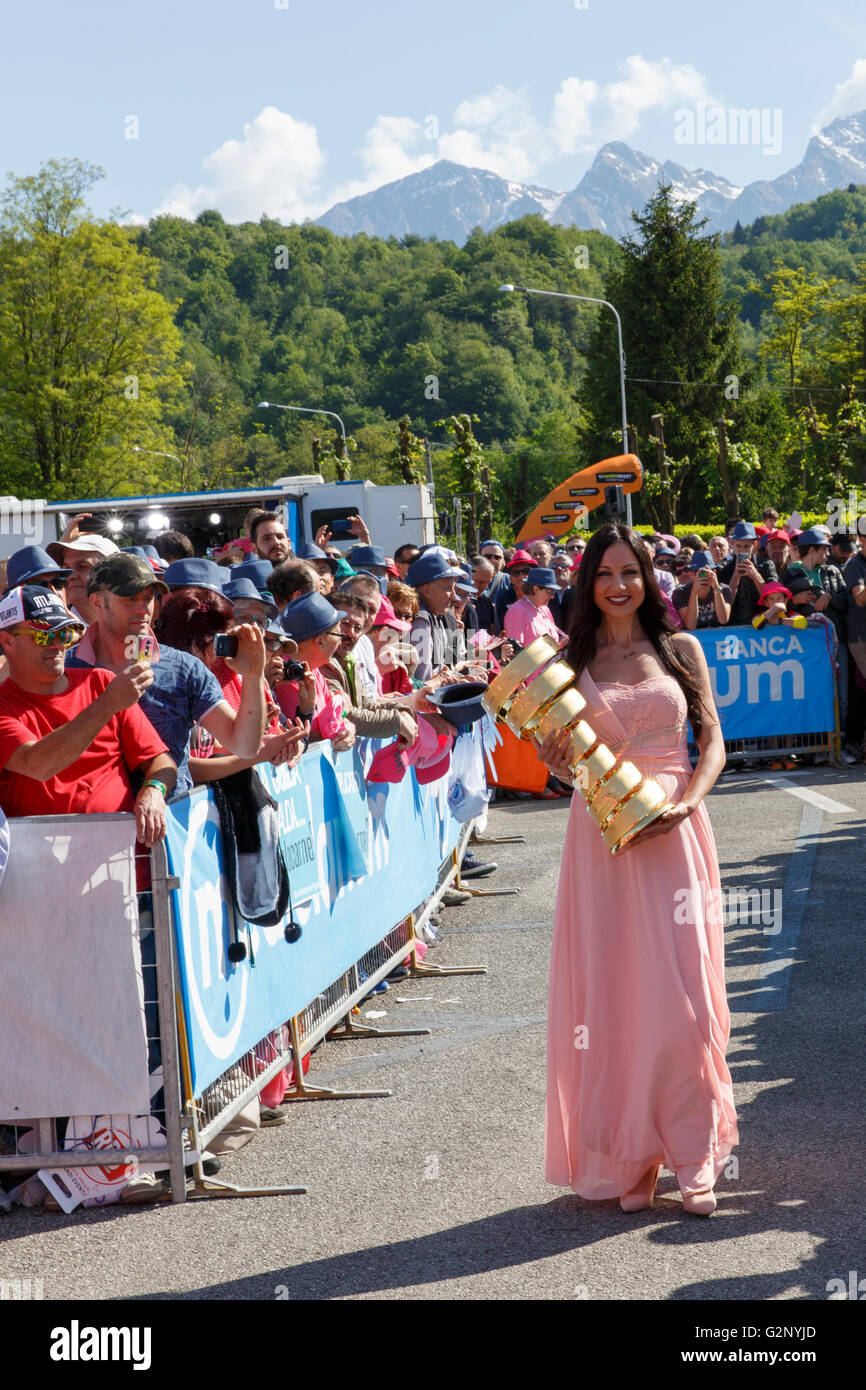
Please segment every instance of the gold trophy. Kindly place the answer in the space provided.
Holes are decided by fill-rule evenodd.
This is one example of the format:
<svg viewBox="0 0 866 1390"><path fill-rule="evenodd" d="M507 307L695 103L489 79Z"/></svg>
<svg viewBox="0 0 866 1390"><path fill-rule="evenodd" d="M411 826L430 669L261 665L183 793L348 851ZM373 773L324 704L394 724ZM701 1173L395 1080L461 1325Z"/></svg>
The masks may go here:
<svg viewBox="0 0 866 1390"><path fill-rule="evenodd" d="M502 669L481 700L490 717L502 719L519 738L540 743L550 734L568 731L571 736L571 755L569 762L575 784L583 793L589 814L595 820L612 855L624 848L642 830L672 807L659 783L643 776L631 761L619 761L582 716L586 702L576 687L574 669L561 657L561 651L554 639L546 635L535 640Z"/></svg>

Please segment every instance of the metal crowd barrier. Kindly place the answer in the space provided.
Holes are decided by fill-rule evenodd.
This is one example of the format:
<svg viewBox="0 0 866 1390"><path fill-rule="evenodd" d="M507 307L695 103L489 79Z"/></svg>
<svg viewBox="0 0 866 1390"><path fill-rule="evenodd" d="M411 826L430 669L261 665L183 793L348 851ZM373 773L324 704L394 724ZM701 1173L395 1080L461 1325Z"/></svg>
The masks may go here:
<svg viewBox="0 0 866 1390"><path fill-rule="evenodd" d="M175 980L171 920L164 888L154 876L153 925L155 952L155 969L143 963L144 1003L148 1050L160 1049L164 1105L157 1116L152 1112L147 1117L148 1139L165 1134L165 1145L122 1148L64 1148L59 1133L64 1123L59 1117L37 1118L13 1122L0 1119L0 1173L35 1174L38 1169L111 1168L131 1164L131 1177L139 1165L152 1165L169 1171L173 1200L183 1200L185 1193L185 1165L196 1161L195 1153L185 1149L181 1108L178 1039L175 1023ZM131 1134L135 1117L116 1113L107 1116L111 1129ZM33 817L30 822L56 823L68 822L68 817ZM152 855L153 866L158 872L159 856ZM141 921L137 923L140 947L141 943ZM165 862L164 846L160 846L163 866Z"/></svg>
<svg viewBox="0 0 866 1390"><path fill-rule="evenodd" d="M61 1138L62 1121L52 1117L11 1122L0 1120L0 1173L16 1172L25 1178L40 1169L107 1168L117 1171L123 1164L146 1165L169 1171L172 1204L184 1202L188 1196L282 1195L306 1192L305 1187L242 1188L204 1176L200 1155L231 1120L284 1068L291 1066L295 1077L285 1099L291 1101L389 1096L391 1091L371 1090L338 1091L306 1082L302 1062L324 1039L425 1035L429 1028L381 1029L353 1021L352 1010L400 963L410 957L413 976L486 973L486 965L450 967L429 964L418 959L416 929L431 916L446 889L459 879L459 865L473 826L464 826L457 847L443 862L434 891L416 910L391 928L383 938L285 1025L287 1045L263 1051L268 1039L263 1039L197 1098L192 1093L170 894L178 883L169 873L165 843L161 842L151 850L152 895L155 966L143 968L145 1017L158 1018L158 1027L149 1026L148 1047L158 1047L161 1058L163 1107L148 1117L148 1130L165 1132L165 1146L64 1149ZM111 1115L110 1128L130 1133L134 1116ZM188 1186L188 1168L193 1168L191 1192ZM48 817L40 819L57 822L68 818ZM475 895L491 890L469 889Z"/></svg>

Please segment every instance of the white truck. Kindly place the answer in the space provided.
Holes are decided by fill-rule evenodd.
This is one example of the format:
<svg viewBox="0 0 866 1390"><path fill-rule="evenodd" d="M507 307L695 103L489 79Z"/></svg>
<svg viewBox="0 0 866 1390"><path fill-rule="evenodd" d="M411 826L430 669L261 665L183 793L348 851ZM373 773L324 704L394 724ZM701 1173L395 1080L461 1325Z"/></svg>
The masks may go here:
<svg viewBox="0 0 866 1390"><path fill-rule="evenodd" d="M256 506L272 510L285 522L293 547L313 541L321 523L338 523L357 513L366 524L373 544L380 545L390 556L402 544L424 545L434 542L436 518L432 488L426 484L376 485L366 480L327 484L319 474L278 478L272 486L235 490L131 497L89 498L47 503L41 500L0 497L0 560L26 545L44 545L61 537L70 519L78 513L91 513L102 531L121 545L151 543L161 530L176 529L189 536L199 556L241 534L245 515ZM331 542L347 552L357 542L354 535L339 535L339 524Z"/></svg>

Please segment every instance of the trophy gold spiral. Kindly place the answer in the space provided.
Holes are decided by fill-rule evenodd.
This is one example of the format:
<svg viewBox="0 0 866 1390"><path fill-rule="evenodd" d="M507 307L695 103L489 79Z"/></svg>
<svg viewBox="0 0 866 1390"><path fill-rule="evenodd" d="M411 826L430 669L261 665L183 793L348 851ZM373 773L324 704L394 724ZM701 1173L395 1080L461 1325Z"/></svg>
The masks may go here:
<svg viewBox="0 0 866 1390"><path fill-rule="evenodd" d="M595 820L612 855L623 849L644 829L672 807L659 783L643 776L633 763L618 759L597 736L583 715L587 703L575 685L575 674L554 639L545 635L535 640L502 669L482 698L483 706L494 719L502 719L516 736L540 745L549 734L570 733L571 754L568 760L575 786L583 793L588 813Z"/></svg>

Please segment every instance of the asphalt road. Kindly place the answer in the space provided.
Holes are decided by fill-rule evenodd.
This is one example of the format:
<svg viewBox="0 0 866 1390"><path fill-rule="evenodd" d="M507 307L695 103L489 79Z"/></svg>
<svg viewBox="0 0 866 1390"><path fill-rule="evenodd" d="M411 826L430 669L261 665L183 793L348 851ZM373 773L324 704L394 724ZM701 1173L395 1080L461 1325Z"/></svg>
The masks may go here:
<svg viewBox="0 0 866 1390"><path fill-rule="evenodd" d="M708 804L727 889L767 889L764 923L740 920L727 929L728 987L734 1017L729 1055L740 1122L738 1162L718 1186L719 1208L709 1222L684 1215L673 1175L663 1174L654 1210L626 1217L615 1202L591 1203L544 1183L542 1160L546 986L553 908L568 802L507 803L492 808L487 834L522 833L528 843L482 847L500 868L480 886L521 888L518 896L484 897L443 913L444 940L427 959L449 965L487 964L487 973L409 980L364 1004L377 1027L430 1026L430 1037L383 1037L327 1044L314 1055L309 1079L321 1085L392 1090L391 1097L294 1104L285 1127L266 1131L224 1163L223 1176L236 1184L304 1183L307 1196L250 1198L55 1214L18 1210L0 1220L0 1278L42 1278L46 1298L537 1300L827 1300L829 1280L866 1276L866 1218L862 1204L866 1059L863 1012L866 959L862 912L866 778L857 768L725 776Z"/></svg>

